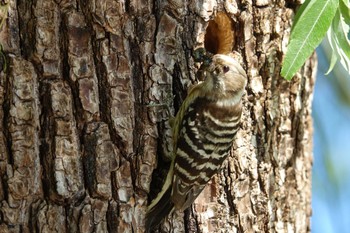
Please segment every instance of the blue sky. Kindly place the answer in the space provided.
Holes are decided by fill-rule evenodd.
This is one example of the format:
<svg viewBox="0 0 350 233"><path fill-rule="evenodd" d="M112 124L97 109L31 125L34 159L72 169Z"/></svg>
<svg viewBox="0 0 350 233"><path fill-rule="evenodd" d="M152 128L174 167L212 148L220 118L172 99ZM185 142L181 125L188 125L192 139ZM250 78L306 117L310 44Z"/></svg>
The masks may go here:
<svg viewBox="0 0 350 233"><path fill-rule="evenodd" d="M313 206L312 229L312 233L350 233L350 117L349 96L342 94L341 87L350 94L350 75L346 73L337 78L333 71L328 77L324 75L328 68L328 63L324 50L318 47L317 51L319 64L313 103L314 133L314 155L312 208ZM342 69L338 65L335 69Z"/></svg>

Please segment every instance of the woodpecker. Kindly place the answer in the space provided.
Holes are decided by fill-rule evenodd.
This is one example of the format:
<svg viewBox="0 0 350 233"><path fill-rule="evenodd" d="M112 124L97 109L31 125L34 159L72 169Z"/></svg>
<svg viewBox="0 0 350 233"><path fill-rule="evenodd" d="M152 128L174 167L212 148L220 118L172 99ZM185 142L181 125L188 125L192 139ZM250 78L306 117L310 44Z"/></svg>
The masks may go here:
<svg viewBox="0 0 350 233"><path fill-rule="evenodd" d="M148 207L146 215L146 232L149 232L155 227L174 209L180 211L184 211L191 205L213 176L219 171L222 164L228 155L231 149L235 134L239 128L242 110L241 101L247 81L247 77L244 70L237 61L228 55L216 54L212 58L208 65L204 66L203 70L204 80L191 88L188 95L181 106L175 118L173 126L173 152L171 165L164 184L161 191Z"/></svg>

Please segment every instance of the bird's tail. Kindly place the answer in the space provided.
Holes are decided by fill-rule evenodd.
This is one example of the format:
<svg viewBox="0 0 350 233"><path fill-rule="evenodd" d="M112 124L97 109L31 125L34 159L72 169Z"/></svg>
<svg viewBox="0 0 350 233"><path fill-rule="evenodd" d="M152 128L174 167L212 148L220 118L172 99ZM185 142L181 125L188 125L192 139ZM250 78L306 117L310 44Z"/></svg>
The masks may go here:
<svg viewBox="0 0 350 233"><path fill-rule="evenodd" d="M146 216L146 232L151 232L151 230L155 228L158 224L159 225L163 218L164 218L170 213L174 206L174 205L170 199L171 193L171 188L168 188L161 198L159 200L152 208L148 209Z"/></svg>
<svg viewBox="0 0 350 233"><path fill-rule="evenodd" d="M147 233L148 233L158 225L159 225L163 218L165 218L171 211L174 207L174 205L172 201L171 200L172 184L171 179L172 181L173 166L171 166L164 184L161 191L156 198L152 201L147 210L145 228Z"/></svg>

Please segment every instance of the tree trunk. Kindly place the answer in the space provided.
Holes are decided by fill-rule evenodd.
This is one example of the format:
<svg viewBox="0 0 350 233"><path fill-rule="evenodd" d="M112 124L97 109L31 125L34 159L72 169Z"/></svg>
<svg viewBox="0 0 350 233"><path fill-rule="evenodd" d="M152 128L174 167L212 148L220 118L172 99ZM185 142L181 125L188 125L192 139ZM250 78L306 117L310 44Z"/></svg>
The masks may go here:
<svg viewBox="0 0 350 233"><path fill-rule="evenodd" d="M309 60L291 82L284 81L279 74L298 0L274 1L267 0L243 1L137 1L93 0L79 1L57 0L9 0L7 18L2 27L0 37L6 60L1 56L2 69L0 80L0 232L143 232L146 207L159 190L169 164L162 156L163 152L171 150L167 120L174 115L185 97L188 87L195 82L197 66L191 54L195 48L204 47L213 52L220 52L217 48L213 50L209 44L221 40L220 33L210 35L214 42L208 42L208 22L221 12L230 18L230 24L216 22L217 26L233 32L229 47L240 54L241 62L249 77L244 100L243 121L231 154L219 174L215 176L190 209L184 213L174 213L160 227L163 232L310 232L311 198L312 135L311 104L315 73L315 57ZM4 9L1 16L6 17Z"/></svg>

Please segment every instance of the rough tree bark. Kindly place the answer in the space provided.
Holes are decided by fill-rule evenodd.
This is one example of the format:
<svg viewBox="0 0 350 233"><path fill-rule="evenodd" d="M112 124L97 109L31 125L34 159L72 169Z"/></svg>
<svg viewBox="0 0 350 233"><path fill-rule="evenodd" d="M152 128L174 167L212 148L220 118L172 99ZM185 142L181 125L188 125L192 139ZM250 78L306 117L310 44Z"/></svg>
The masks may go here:
<svg viewBox="0 0 350 233"><path fill-rule="evenodd" d="M7 15L2 11L2 17L7 17L1 29L1 43L6 59L1 58L2 69L0 78L0 232L143 232L145 210L149 201L160 188L162 175L169 165L160 155L169 130L166 121L175 113L186 94L186 90L195 80L196 65L192 56L193 49L203 46L208 23L220 11L231 17L235 41L232 45L234 50L241 54L241 61L247 72L249 81L244 100L243 122L230 156L220 173L211 182L190 210L170 217L161 227L164 232L310 232L311 197L312 133L311 104L315 73L315 57L309 60L291 82L284 81L279 74L294 14L301 1L295 0L233 0L221 1L209 0L193 1L171 0L166 1L64 0L8 0Z"/></svg>

